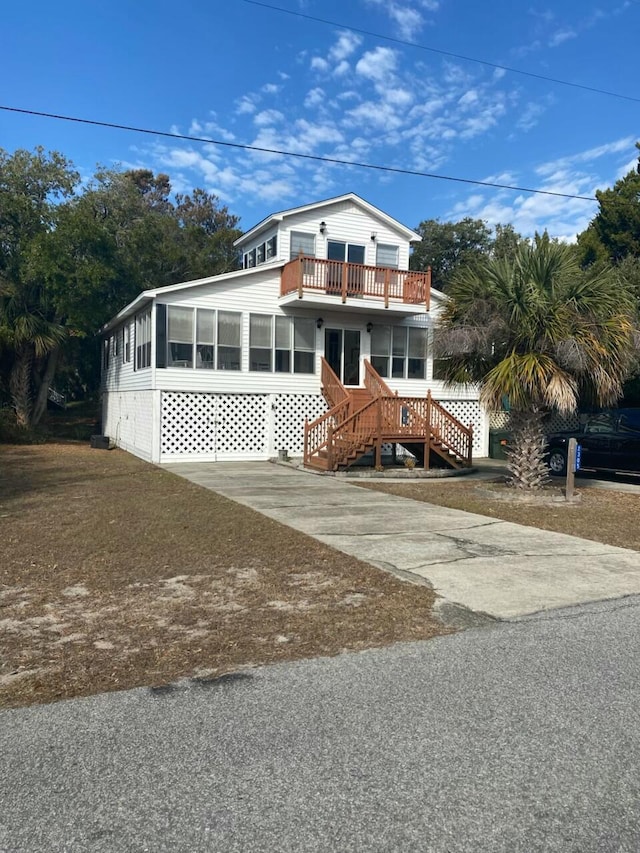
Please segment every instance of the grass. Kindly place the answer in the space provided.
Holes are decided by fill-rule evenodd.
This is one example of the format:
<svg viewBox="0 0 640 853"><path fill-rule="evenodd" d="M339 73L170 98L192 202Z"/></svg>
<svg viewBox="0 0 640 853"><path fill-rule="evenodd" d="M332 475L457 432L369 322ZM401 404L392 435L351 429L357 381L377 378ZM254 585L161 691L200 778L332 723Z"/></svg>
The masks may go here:
<svg viewBox="0 0 640 853"><path fill-rule="evenodd" d="M408 584L209 491L120 451L91 450L87 445L70 442L0 447L0 706L10 707L145 685L162 685L182 677L212 677L243 667L432 637L448 631L432 614L434 595L427 587Z"/></svg>

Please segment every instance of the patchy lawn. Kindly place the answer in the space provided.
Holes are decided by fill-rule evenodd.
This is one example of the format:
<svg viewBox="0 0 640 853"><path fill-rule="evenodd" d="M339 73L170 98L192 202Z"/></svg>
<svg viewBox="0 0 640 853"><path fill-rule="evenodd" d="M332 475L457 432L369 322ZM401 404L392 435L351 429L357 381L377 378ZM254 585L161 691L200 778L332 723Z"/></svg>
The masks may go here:
<svg viewBox="0 0 640 853"><path fill-rule="evenodd" d="M640 551L640 495L630 493L589 488L580 489L580 480L575 481L581 496L580 504L553 506L530 505L489 498L487 491L487 483L468 481L463 478L448 478L439 480L422 480L418 482L406 483L363 482L357 484L363 487L412 499L501 519L542 529L560 532L604 543Z"/></svg>
<svg viewBox="0 0 640 853"><path fill-rule="evenodd" d="M245 666L384 645L395 641L424 639L449 632L432 614L433 594L427 587L408 584L222 497L119 451L92 450L84 444L58 444L0 447L0 706L9 707L144 685L161 685L183 676L211 677Z"/></svg>

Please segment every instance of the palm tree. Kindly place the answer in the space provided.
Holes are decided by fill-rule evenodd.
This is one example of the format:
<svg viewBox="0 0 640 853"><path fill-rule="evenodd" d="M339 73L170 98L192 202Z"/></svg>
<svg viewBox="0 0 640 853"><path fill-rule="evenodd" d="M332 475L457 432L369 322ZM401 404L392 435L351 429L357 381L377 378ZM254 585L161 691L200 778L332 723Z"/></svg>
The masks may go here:
<svg viewBox="0 0 640 853"><path fill-rule="evenodd" d="M621 278L610 267L584 273L576 261L574 247L551 241L546 234L530 243L521 243L513 259L488 259L481 265L458 272L436 334L436 356L443 359L443 372L448 382L479 382L482 402L490 411L501 410L504 399L508 400L511 416L511 445L508 462L512 485L529 490L541 487L547 480L543 418L551 410L565 415L576 411L580 402L603 406L613 405L619 400L634 341L633 302Z"/></svg>

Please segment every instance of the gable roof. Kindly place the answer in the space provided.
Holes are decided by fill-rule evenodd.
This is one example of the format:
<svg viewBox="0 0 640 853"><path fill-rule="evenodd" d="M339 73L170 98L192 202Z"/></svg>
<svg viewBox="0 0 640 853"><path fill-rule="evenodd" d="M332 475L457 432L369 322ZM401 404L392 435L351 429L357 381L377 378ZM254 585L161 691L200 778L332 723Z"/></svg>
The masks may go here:
<svg viewBox="0 0 640 853"><path fill-rule="evenodd" d="M125 319L138 312L151 303L158 297L178 291L196 288L201 285L214 284L240 278L254 276L258 274L281 268L285 265L285 261L277 260L253 268L236 270L211 276L148 289L140 293L99 329L97 334L103 334L111 330Z"/></svg>
<svg viewBox="0 0 640 853"><path fill-rule="evenodd" d="M304 212L317 210L327 206L346 201L350 201L368 213L383 221L392 228L400 232L408 240L412 242L422 240L421 236L381 210L351 191L350 193L274 213L262 220L234 242L234 246L239 246L253 238L262 231L277 223L281 222L287 217Z"/></svg>

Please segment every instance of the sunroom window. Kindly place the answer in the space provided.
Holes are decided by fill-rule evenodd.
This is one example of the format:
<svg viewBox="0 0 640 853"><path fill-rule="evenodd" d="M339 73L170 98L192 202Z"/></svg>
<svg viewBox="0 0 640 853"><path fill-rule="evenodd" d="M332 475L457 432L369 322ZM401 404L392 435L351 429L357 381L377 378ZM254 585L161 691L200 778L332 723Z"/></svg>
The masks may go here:
<svg viewBox="0 0 640 853"><path fill-rule="evenodd" d="M272 371L273 323L273 319L272 315L250 314L250 371Z"/></svg>
<svg viewBox="0 0 640 853"><path fill-rule="evenodd" d="M316 331L315 322L313 319L300 318L294 318L294 373L315 373L315 335Z"/></svg>
<svg viewBox="0 0 640 853"><path fill-rule="evenodd" d="M276 316L275 321L275 371L287 373L291 372L291 318Z"/></svg>
<svg viewBox="0 0 640 853"><path fill-rule="evenodd" d="M214 310L204 309L198 309L196 321L196 367L203 369L213 369L215 365L215 335L216 319Z"/></svg>
<svg viewBox="0 0 640 853"><path fill-rule="evenodd" d="M373 367L381 377L389 377L391 341L391 327L387 326L374 326L371 333L371 363Z"/></svg>
<svg viewBox="0 0 640 853"><path fill-rule="evenodd" d="M136 369L141 369L149 367L151 363L151 311L150 309L136 316L135 337L136 360L135 365Z"/></svg>
<svg viewBox="0 0 640 853"><path fill-rule="evenodd" d="M241 314L236 312L219 311L218 316L218 339L217 368L223 370L241 370Z"/></svg>
<svg viewBox="0 0 640 853"><path fill-rule="evenodd" d="M180 306L168 306L167 318L168 366L177 367L193 367L194 319L194 309Z"/></svg>

